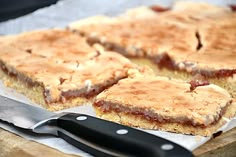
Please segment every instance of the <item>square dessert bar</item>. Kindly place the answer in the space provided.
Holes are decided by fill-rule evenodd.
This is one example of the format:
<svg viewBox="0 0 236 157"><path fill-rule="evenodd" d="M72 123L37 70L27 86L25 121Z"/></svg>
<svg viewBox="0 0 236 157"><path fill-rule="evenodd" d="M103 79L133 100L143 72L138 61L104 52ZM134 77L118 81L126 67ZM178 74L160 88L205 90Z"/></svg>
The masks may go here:
<svg viewBox="0 0 236 157"><path fill-rule="evenodd" d="M77 31L88 38L91 44L94 43L101 43L108 49L116 50L126 56L131 57L149 57L157 62L165 59L167 54L175 62L184 61L186 57L200 49L203 46L201 42L201 36L199 32L199 27L203 25L207 25L211 24L215 25L214 21L220 22L234 13L229 8L225 7L219 7L210 5L203 3L181 2L177 2L172 8L160 9L160 7L153 6L149 7L143 7L131 9L124 13L116 17L96 16L74 22L69 25L69 28ZM168 67L170 65L163 65Z"/></svg>
<svg viewBox="0 0 236 157"><path fill-rule="evenodd" d="M128 77L128 71L136 67L129 60L117 53L98 50L88 45L85 38L78 35L67 30L53 29L55 30L42 30L23 33L18 35L4 36L0 37L0 77L7 86L11 87L24 94L37 103L50 110L58 110L79 105L83 103L89 102L99 93L108 87L114 84L119 80Z"/></svg>
<svg viewBox="0 0 236 157"><path fill-rule="evenodd" d="M95 17L90 19L79 21L71 24L70 28L76 30L87 37L91 43L99 43L104 45L108 50L115 50L128 57L133 61L142 65L149 65L156 71L157 75L172 77L180 79L197 81L202 80L216 84L228 90L233 97L236 97L236 66L235 62L236 58L236 45L234 41L236 40L236 12L227 7L218 7L203 3L180 2L168 9L161 9L157 7L143 7L140 9L132 9L123 15L116 17L99 17L100 21L96 23Z"/></svg>
<svg viewBox="0 0 236 157"><path fill-rule="evenodd" d="M99 94L96 99L93 105L96 111L98 117L126 125L136 127L147 129L155 129L179 133L188 134L207 136L210 136L226 123L225 117L226 118L234 117L236 108L229 93L225 90L213 84L209 85L201 86L196 87L194 90L190 90L191 85L182 81L176 80L170 80L169 78L156 76L150 77L146 77L141 77L129 78L121 80L115 85Z"/></svg>

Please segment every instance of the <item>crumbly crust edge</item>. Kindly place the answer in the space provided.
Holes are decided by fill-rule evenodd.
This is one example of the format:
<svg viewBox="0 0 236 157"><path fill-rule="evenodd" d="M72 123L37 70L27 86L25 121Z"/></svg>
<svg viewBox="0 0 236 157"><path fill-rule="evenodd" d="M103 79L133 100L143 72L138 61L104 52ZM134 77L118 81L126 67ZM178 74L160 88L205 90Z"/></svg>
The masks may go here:
<svg viewBox="0 0 236 157"><path fill-rule="evenodd" d="M197 126L181 124L182 123L172 123L174 122L166 123L162 123L155 121L151 121L146 119L141 115L135 115L128 113L120 112L116 112L113 110L109 112L104 112L98 107L93 105L94 108L97 116L103 119L104 119L132 127L136 127L144 129L159 130L172 132L186 134L195 135L206 136L210 136L216 132L218 131L218 129L222 127L227 122L226 118L227 119L234 117L236 112L236 104L235 99L233 102L228 108L224 114L216 123L206 127L205 128Z"/></svg>

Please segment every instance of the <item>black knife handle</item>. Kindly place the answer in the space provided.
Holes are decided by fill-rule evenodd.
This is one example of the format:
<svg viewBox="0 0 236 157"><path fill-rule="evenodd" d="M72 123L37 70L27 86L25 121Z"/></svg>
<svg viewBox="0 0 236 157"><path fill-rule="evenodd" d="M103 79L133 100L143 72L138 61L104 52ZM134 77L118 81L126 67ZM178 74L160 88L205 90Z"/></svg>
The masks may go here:
<svg viewBox="0 0 236 157"><path fill-rule="evenodd" d="M58 131L58 135L62 138L68 142L89 153L95 156L103 156L101 157L110 156L121 156L154 157L193 157L192 153L186 149L172 142L162 138L132 128L108 121L82 114L69 113L57 119L57 125L60 129Z"/></svg>

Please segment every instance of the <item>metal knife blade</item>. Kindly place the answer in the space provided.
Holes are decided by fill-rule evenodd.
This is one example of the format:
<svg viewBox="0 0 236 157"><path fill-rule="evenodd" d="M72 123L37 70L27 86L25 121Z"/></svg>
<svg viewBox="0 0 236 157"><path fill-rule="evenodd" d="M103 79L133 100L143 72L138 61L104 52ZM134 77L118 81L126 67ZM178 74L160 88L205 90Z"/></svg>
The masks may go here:
<svg viewBox="0 0 236 157"><path fill-rule="evenodd" d="M28 129L39 122L53 116L53 115L57 115L55 113L51 112L48 111L35 106L32 110L32 105L27 105L23 103L20 103L17 101L12 100L6 97L0 96L0 119L13 124L18 127L26 129Z"/></svg>
<svg viewBox="0 0 236 157"><path fill-rule="evenodd" d="M0 119L21 128L27 129L33 132L43 134L50 134L62 138L69 143L95 156L101 157L112 156L144 156L155 157L159 156L164 157L193 157L192 153L186 149L172 142L136 129L93 117L84 114L68 113L56 114L35 106L26 104L1 96L0 97Z"/></svg>

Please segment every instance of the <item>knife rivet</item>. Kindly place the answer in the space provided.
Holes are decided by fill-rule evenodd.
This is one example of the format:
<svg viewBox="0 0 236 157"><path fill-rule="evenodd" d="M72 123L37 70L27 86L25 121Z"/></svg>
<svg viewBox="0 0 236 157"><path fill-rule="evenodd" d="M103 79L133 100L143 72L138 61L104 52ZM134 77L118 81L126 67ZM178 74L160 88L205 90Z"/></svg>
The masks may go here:
<svg viewBox="0 0 236 157"><path fill-rule="evenodd" d="M87 118L86 116L85 116L80 116L75 119L81 121L88 119Z"/></svg>
<svg viewBox="0 0 236 157"><path fill-rule="evenodd" d="M120 129L115 132L118 134L123 135L128 133L128 130L124 129Z"/></svg>
<svg viewBox="0 0 236 157"><path fill-rule="evenodd" d="M161 147L162 150L171 150L175 147L171 144L163 144Z"/></svg>

